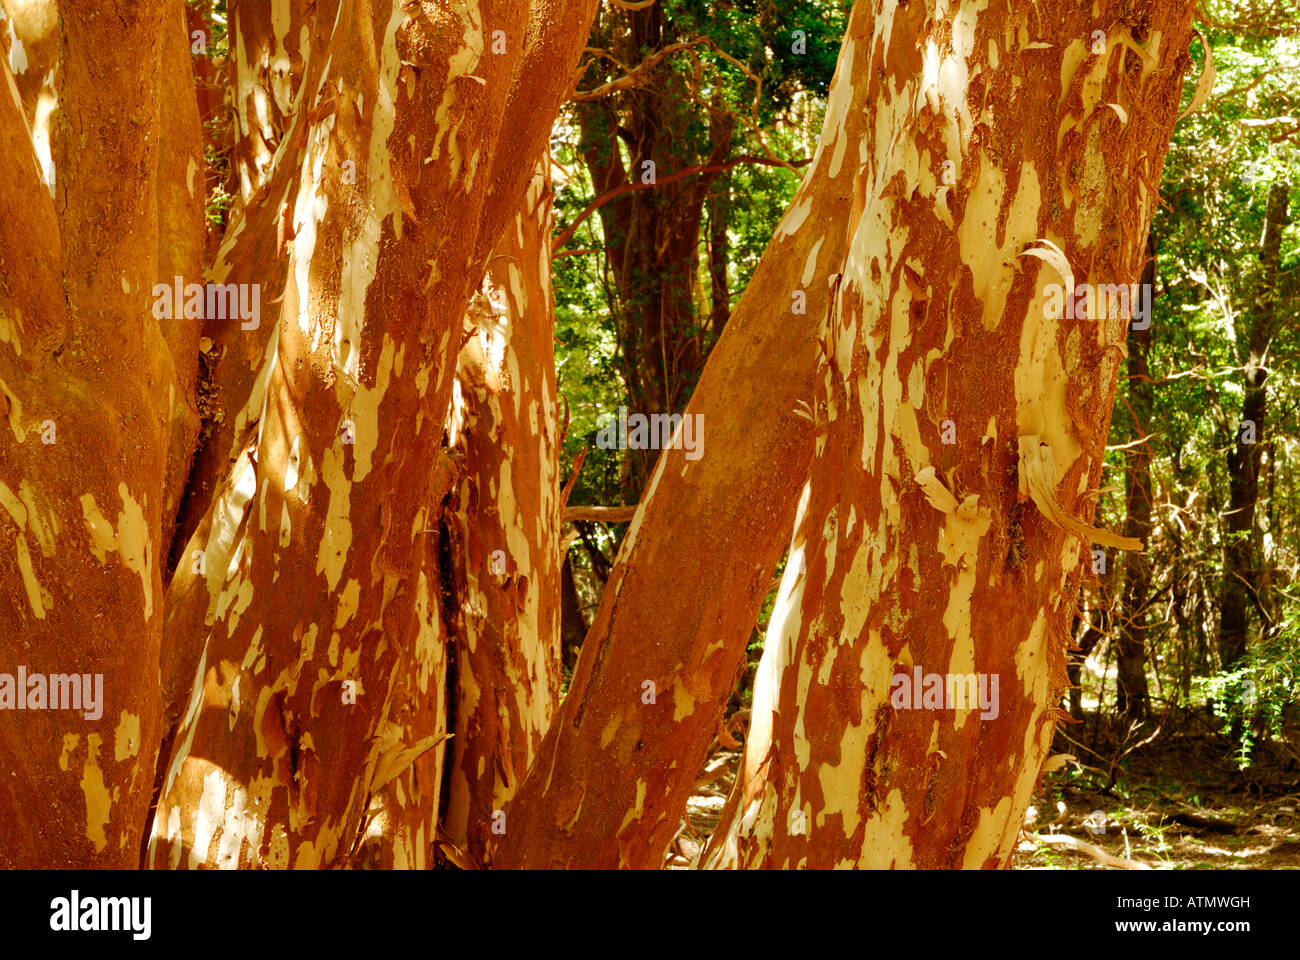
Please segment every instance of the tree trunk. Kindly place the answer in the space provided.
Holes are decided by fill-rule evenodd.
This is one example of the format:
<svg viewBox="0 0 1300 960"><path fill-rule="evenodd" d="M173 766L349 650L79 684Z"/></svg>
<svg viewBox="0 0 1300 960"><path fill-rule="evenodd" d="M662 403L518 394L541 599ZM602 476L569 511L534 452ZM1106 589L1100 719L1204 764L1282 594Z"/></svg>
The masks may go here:
<svg viewBox="0 0 1300 960"><path fill-rule="evenodd" d="M301 32L319 24L332 25L338 2L327 0L319 11L317 0L282 0L273 4L260 0L229 0L227 9L229 65L233 95L234 128L233 147L228 161L237 186L239 203L246 203L270 177L274 156L295 122L300 95L316 93L316 89L301 86L305 65L316 53Z"/></svg>
<svg viewBox="0 0 1300 960"><path fill-rule="evenodd" d="M159 734L158 658L167 518L185 471L180 439L188 428L187 360L198 334L154 318L149 303L158 273L192 256L191 237L202 237L202 218L193 221L195 192L160 182L193 158L193 85L177 81L176 33L183 22L180 2L131 5L107 16L97 3L24 4L24 19L44 38L54 29L58 45L33 44L42 79L31 134L16 97L0 96L0 142L8 162L0 189L0 260L7 266L0 296L0 407L10 439L0 446L0 537L14 548L0 551L0 637L22 638L13 658L31 674L82 674L102 686L97 715L74 720L49 710L0 714L0 746L15 766L0 788L0 818L7 826L0 866L123 867L138 863ZM0 80L11 92L16 89L7 59ZM164 237L179 243L175 250L162 249Z"/></svg>
<svg viewBox="0 0 1300 960"><path fill-rule="evenodd" d="M444 512L458 609L454 634L454 740L444 827L451 840L481 865L489 861L488 842L507 831L504 809L524 775L560 699L560 494L557 407L550 280L551 191L548 165L542 165L532 183L522 209L504 235L489 272L491 310L476 318L477 328L461 352L451 430L453 451L461 458L461 477Z"/></svg>
<svg viewBox="0 0 1300 960"><path fill-rule="evenodd" d="M496 867L562 866L660 868L745 655L747 641L784 546L782 529L788 527L813 448L808 413L816 361L815 322L826 310L833 272L841 259L857 154L855 144L871 120L863 108L871 52L865 43L849 42L842 49L818 152L711 356L685 415L703 415L707 430L706 455L688 461L682 448L663 451L604 590L567 696L508 812L511 826L492 859ZM849 36L860 37L866 14L856 14ZM791 312L799 298L806 299L807 314Z"/></svg>
<svg viewBox="0 0 1300 960"><path fill-rule="evenodd" d="M466 306L493 249L520 202L585 39L595 0L562 4L541 0L495 0L452 12L395 2L344 6L328 39L329 81L299 107L306 140L280 319L244 410L251 440L218 486L206 512L208 585L178 596L168 620L188 629L169 644L200 649L188 706L167 763L148 856L153 866L320 866L350 862L370 829L400 837L395 847L412 867L424 864L436 827L445 711L437 708L446 677L434 529L450 478L440 451ZM286 583L317 585L285 597Z"/></svg>
<svg viewBox="0 0 1300 960"><path fill-rule="evenodd" d="M1155 192L1181 92L1193 4L1156 0L1135 17L1129 5L1103 0L1092 8L1022 4L879 4L861 41L874 55L864 103L874 104L874 122L849 155L862 155L842 282L824 326L815 410L816 450L760 667L742 769L701 861L710 867L998 867L1006 864L1056 727L1070 620L1088 540L1115 547L1141 546L1087 525L1095 503L1116 376L1129 317L1124 309L1070 311L1076 269L1090 288L1137 281Z"/></svg>
<svg viewBox="0 0 1300 960"><path fill-rule="evenodd" d="M566 555L564 559L561 574L561 591L560 595L561 613L562 665L566 675L570 675L575 668L582 643L588 628L582 607L582 601L578 592L570 557Z"/></svg>
<svg viewBox="0 0 1300 960"><path fill-rule="evenodd" d="M1147 360L1151 339L1149 324L1139 324L1129 335L1127 364L1129 409L1134 420L1134 444L1125 451L1126 515L1123 535L1146 543L1152 528L1152 498L1150 433L1153 407L1153 389ZM1151 564L1146 552L1126 554L1124 583L1117 650L1117 712L1125 723L1146 719L1149 697L1146 664L1147 610L1151 589ZM1142 269L1142 283L1154 292L1156 273L1156 250L1154 242L1148 239L1147 260Z"/></svg>
<svg viewBox="0 0 1300 960"><path fill-rule="evenodd" d="M1094 594L1099 602L1091 605L1084 613L1087 625L1082 635L1078 639L1078 648L1067 657L1067 675L1069 690L1069 713L1075 721L1083 721L1082 694L1082 673L1085 661L1100 642L1106 639L1113 627L1114 589L1117 567L1109 562L1104 571L1100 573ZM1086 597L1088 593L1086 586L1081 594ZM1072 628L1072 635L1077 635L1077 631Z"/></svg>
<svg viewBox="0 0 1300 960"><path fill-rule="evenodd" d="M654 62L635 87L577 106L582 132L581 153L598 195L629 184L639 188L602 206L598 210L618 300L610 305L617 318L622 368L630 409L646 414L680 412L698 381L708 350L706 329L696 305L694 292L699 281L699 244L706 200L717 170L653 186L678 170L723 162L730 152L734 121L722 107L709 116L709 150L696 145L690 127L703 121L686 82L667 61ZM625 12L627 27L612 43L630 70L639 70L662 50L681 39L660 3ZM655 451L631 447L625 451L624 500L634 504L642 495L654 464ZM630 159L625 167L619 141L625 141Z"/></svg>
<svg viewBox="0 0 1300 960"><path fill-rule="evenodd" d="M1228 455L1229 492L1224 549L1224 574L1220 602L1219 651L1221 667L1229 668L1243 656L1248 645L1251 606L1257 593L1258 556L1255 517L1259 493L1260 462L1267 403L1267 355L1276 322L1278 270L1282 232L1288 221L1288 183L1277 183L1270 189L1260 250L1261 274L1247 336L1242 415L1233 446Z"/></svg>
<svg viewBox="0 0 1300 960"><path fill-rule="evenodd" d="M716 339L720 336L729 318L731 309L728 270L730 249L728 236L731 202L730 190L731 174L727 173L719 177L709 198L708 211L709 231L708 260L710 279L710 324L712 336Z"/></svg>

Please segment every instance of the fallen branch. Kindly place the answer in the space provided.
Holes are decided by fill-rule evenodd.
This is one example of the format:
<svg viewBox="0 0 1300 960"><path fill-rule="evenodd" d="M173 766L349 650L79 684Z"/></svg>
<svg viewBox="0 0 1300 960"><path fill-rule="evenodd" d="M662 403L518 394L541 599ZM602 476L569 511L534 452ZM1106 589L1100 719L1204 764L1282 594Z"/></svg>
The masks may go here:
<svg viewBox="0 0 1300 960"><path fill-rule="evenodd" d="M1065 834L1048 834L1046 835L1035 835L1035 840L1049 845L1070 849L1087 855L1112 868L1132 870L1149 870L1153 869L1150 865L1137 861L1114 856L1100 847Z"/></svg>

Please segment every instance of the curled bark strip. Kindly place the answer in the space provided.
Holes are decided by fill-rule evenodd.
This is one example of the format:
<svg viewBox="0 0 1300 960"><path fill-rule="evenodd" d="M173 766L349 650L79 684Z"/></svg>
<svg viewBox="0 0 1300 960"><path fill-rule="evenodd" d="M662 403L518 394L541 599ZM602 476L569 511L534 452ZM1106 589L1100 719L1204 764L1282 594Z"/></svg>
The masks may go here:
<svg viewBox="0 0 1300 960"><path fill-rule="evenodd" d="M1056 501L1056 467L1051 448L1036 435L1019 437L1019 464L1020 474L1027 484L1030 497L1043 515L1055 525L1095 543L1126 551L1142 552L1144 548L1142 541L1089 525L1064 512Z"/></svg>

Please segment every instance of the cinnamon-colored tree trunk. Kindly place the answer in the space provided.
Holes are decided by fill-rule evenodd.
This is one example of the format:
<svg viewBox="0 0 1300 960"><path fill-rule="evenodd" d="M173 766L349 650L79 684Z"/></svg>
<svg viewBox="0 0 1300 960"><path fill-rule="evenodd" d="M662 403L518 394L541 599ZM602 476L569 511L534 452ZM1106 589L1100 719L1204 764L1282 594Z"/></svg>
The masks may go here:
<svg viewBox="0 0 1300 960"><path fill-rule="evenodd" d="M80 674L89 686L103 685L97 708L71 714L45 710L0 713L0 748L13 766L0 788L0 821L6 825L0 866L131 866L138 862L159 735L158 671L167 534L197 423L191 412L196 331L176 327L151 313L151 292L160 272L191 262L202 246L202 185L177 174L195 160L199 132L188 63L178 52L184 12L179 1L129 4L109 14L98 2L24 3L13 29L41 38L0 65L0 139L6 164L0 195L0 404L5 422L0 461L0 631L6 663L39 675ZM9 60L40 75L21 78L35 103L22 101Z"/></svg>
<svg viewBox="0 0 1300 960"><path fill-rule="evenodd" d="M208 587L177 599L211 611L198 618L177 610L174 621L195 631L168 644L202 642L187 707L167 763L148 856L154 866L316 866L348 863L373 830L389 838L398 865L425 866L437 825L446 711L438 708L446 664L435 534L442 497L451 483L440 451L466 305L508 220L515 213L560 101L568 91L594 5L502 0L446 10L425 4L344 2L329 31L327 76L300 98L304 147L280 317L245 412L250 441L218 485L206 514Z"/></svg>
<svg viewBox="0 0 1300 960"><path fill-rule="evenodd" d="M813 447L809 407L817 353L815 318L824 314L842 253L858 158L855 146L870 122L866 97L870 51L854 39L864 33L865 13L856 13L839 60L818 152L711 356L685 413L703 418L703 455L688 460L684 448L664 450L616 560L580 656L567 697L507 812L509 827L494 856L494 866L660 867L745 656L745 648L778 561Z"/></svg>
<svg viewBox="0 0 1300 960"><path fill-rule="evenodd" d="M476 326L460 355L451 426L452 451L459 461L460 477L444 512L456 602L453 637L454 733L444 828L450 840L480 865L488 859L489 842L509 831L504 809L527 770L560 699L560 528L559 431L553 345L554 323L550 283L551 192L548 163L534 177L519 213L507 228L489 268L488 294L471 314Z"/></svg>
<svg viewBox="0 0 1300 960"><path fill-rule="evenodd" d="M1049 6L1018 2L862 2L873 9L870 26L852 39L869 50L872 124L849 152L863 156L839 291L824 325L815 403L816 451L755 687L752 721L735 787L701 860L712 867L994 867L1006 864L1056 727L1074 595L1090 545L1141 547L1091 526L1115 381L1129 319L1124 308L1078 310L1079 292L1138 281L1157 182L1179 102L1193 5L1182 0Z"/></svg>

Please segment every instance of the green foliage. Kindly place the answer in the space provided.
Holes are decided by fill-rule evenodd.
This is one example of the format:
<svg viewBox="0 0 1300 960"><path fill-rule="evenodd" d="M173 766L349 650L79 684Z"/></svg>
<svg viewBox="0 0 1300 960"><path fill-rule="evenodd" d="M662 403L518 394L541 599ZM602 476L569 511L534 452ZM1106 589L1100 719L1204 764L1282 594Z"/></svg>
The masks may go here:
<svg viewBox="0 0 1300 960"><path fill-rule="evenodd" d="M1251 665L1216 675L1203 690L1238 722L1245 717L1233 703L1233 685L1271 667L1268 660L1282 651L1268 627L1295 598L1285 591L1300 573L1300 415L1300 326L1293 322L1300 299L1300 147L1300 91L1294 81L1300 66L1300 37L1295 0L1269 5L1213 1L1206 6L1217 78L1208 104L1179 122L1165 160L1160 199L1151 228L1157 244L1157 271L1149 353L1152 410L1139 424L1133 414L1134 390L1121 368L1098 516L1105 525L1121 527L1126 513L1123 447L1146 439L1152 456L1153 529L1145 552L1152 565L1152 594L1143 613L1148 663L1158 689L1173 680L1173 701L1187 703L1197 678L1217 672L1216 646L1228 531L1229 465L1242 417L1249 332L1260 315L1261 266L1259 253L1269 192L1275 184L1289 184L1291 222L1283 229L1274 332L1265 357L1267 410L1259 435L1262 465L1254 531L1248 535L1260 569ZM1110 596L1120 596L1127 570L1122 562ZM1191 49L1198 67L1205 55L1197 39ZM1184 103L1191 102L1195 72L1187 80Z"/></svg>
<svg viewBox="0 0 1300 960"><path fill-rule="evenodd" d="M701 0L664 0L657 6L663 22L657 45L702 41L662 59L647 82L563 112L552 137L556 187L555 214L557 232L574 221L600 193L588 167L593 155L603 164L615 156L633 183L638 172L630 129L649 122L668 158L656 171L660 179L709 159L719 126L731 128L729 156L769 156L784 160L809 159L815 144L850 2L772 2L706 3ZM558 381L571 416L562 453L566 474L584 446L589 451L570 503L621 503L625 452L597 449L596 434L603 419L631 400L629 368L637 362L624 348L651 319L644 284L619 287L610 251L615 240L603 215L631 198L621 197L585 219L553 263ZM700 290L712 297L708 244L714 218L725 201L728 302L734 306L800 182L799 170L744 162L715 177L704 200L694 269ZM589 90L621 77L657 48L637 45L627 11L603 10L588 43L609 56L591 56L578 88ZM718 335L694 303L694 323L683 335L699 340L706 354ZM792 52L794 30L805 32L806 53ZM689 381L674 407L683 408L694 385ZM668 210L654 229L669 229Z"/></svg>
<svg viewBox="0 0 1300 960"><path fill-rule="evenodd" d="M1283 727L1286 711L1294 709L1300 694L1300 613L1249 649L1244 660L1238 666L1196 680L1194 691L1212 705L1214 714L1225 722L1236 738L1238 766L1244 768L1250 764L1253 750L1260 734L1267 733L1275 737L1284 737Z"/></svg>

